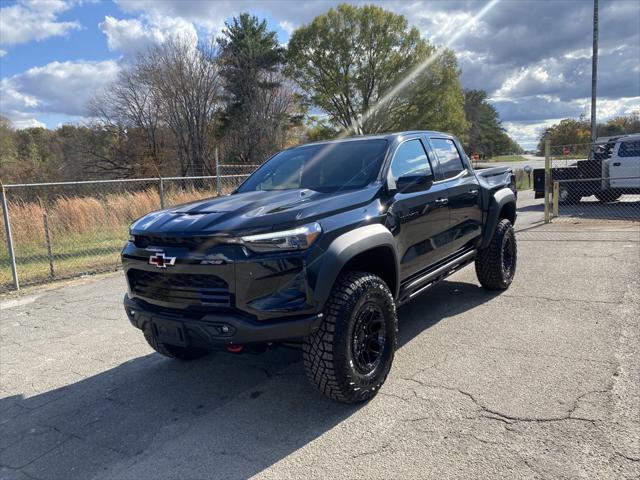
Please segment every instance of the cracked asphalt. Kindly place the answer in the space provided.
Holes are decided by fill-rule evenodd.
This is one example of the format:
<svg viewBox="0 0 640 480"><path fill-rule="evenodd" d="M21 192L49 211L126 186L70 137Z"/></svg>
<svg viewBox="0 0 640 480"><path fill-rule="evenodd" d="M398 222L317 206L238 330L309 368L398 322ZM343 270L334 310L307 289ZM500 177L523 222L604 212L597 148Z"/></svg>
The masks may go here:
<svg viewBox="0 0 640 480"><path fill-rule="evenodd" d="M121 273L98 276L3 299L0 324L0 479L176 479L247 478L492 478L557 479L562 478L637 479L640 475L640 229L637 223L557 224L528 228L526 208L518 235L519 261L515 283L501 295L481 290L472 267L465 269L400 309L400 345L390 376L378 396L365 405L346 406L324 399L306 383L299 350L277 349L259 356L218 353L192 363L177 363L152 352L139 332L130 327L120 305L125 286Z"/></svg>

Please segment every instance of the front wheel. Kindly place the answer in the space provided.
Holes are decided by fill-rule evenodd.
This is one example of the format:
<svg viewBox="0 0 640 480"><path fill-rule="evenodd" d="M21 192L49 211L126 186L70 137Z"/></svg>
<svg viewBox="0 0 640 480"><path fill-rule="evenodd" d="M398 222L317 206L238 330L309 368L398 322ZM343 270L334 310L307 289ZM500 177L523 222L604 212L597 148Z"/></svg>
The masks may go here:
<svg viewBox="0 0 640 480"><path fill-rule="evenodd" d="M326 306L322 323L317 331L305 338L303 345L303 355L305 371L310 381L327 397L345 403L354 403L366 401L375 395L384 382L390 370L397 344L397 315L393 297L386 283L376 275L363 272L347 272L338 278Z"/></svg>
<svg viewBox="0 0 640 480"><path fill-rule="evenodd" d="M512 224L508 219L502 219L497 225L491 241L488 247L479 251L475 260L475 266L478 279L483 287L492 290L504 290L508 288L512 282L515 275L517 260L517 248L515 234Z"/></svg>

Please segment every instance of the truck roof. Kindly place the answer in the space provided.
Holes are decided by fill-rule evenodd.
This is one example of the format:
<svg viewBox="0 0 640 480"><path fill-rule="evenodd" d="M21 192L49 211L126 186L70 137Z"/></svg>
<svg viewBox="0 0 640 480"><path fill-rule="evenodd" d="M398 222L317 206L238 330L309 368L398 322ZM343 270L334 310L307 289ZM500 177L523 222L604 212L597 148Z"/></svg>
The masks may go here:
<svg viewBox="0 0 640 480"><path fill-rule="evenodd" d="M598 137L594 143L600 143L613 142L621 140L625 140L629 139L631 140L640 139L640 133L634 133L630 134L624 134L605 137Z"/></svg>
<svg viewBox="0 0 640 480"><path fill-rule="evenodd" d="M453 138L453 135L444 132L424 130L413 130L409 131L404 131L376 134L351 136L342 138L331 139L301 144L290 148L295 148L300 146L313 145L328 144L349 141L368 139L382 139L390 141L394 140L398 137L413 134L420 134L437 135L446 138Z"/></svg>

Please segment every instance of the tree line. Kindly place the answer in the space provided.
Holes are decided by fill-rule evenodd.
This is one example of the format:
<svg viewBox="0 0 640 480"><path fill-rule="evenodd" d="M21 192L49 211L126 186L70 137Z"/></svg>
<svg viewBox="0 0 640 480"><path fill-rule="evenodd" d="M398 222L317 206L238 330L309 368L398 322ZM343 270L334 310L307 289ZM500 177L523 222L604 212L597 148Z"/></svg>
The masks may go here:
<svg viewBox="0 0 640 480"><path fill-rule="evenodd" d="M449 49L440 50L423 38L405 17L372 5L358 6L342 4L293 31L286 47L280 44L276 32L269 30L266 21L244 12L228 22L220 37L195 46L179 37L153 47L123 65L117 79L89 102L87 116L93 120L83 125L66 125L53 130L38 128L15 130L5 118L0 123L0 178L6 181L68 180L72 179L214 174L216 151L222 164L259 164L276 151L301 142L333 138L339 135L368 134L402 130L423 129L446 131L459 136L468 152L486 156L521 153L520 147L504 132L497 111L488 103L486 91L462 89L460 71L455 54Z"/></svg>

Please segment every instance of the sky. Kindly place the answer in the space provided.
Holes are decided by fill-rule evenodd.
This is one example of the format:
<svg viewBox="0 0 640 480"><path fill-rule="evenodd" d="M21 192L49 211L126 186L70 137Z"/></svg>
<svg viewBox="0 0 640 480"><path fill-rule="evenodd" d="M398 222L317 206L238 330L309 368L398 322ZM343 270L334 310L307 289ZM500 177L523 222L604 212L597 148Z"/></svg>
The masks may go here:
<svg viewBox="0 0 640 480"><path fill-rule="evenodd" d="M214 0L26 0L12 1L0 0L0 113L10 119L18 129L37 125L54 128L62 124L86 122L88 100L116 77L120 68L140 51L175 36L204 40L217 36L231 17L245 11L266 19L270 28L276 31L280 42L285 45L292 31L340 2L329 0ZM593 0L500 0L477 21L469 22L488 4L487 0L411 0L368 1L403 15L419 30L424 38L437 45L447 44L457 54L463 87L486 90L507 131L526 149L533 148L544 128L564 118L590 114L592 22ZM640 110L640 0L600 0L600 35L597 115L600 121Z"/></svg>

